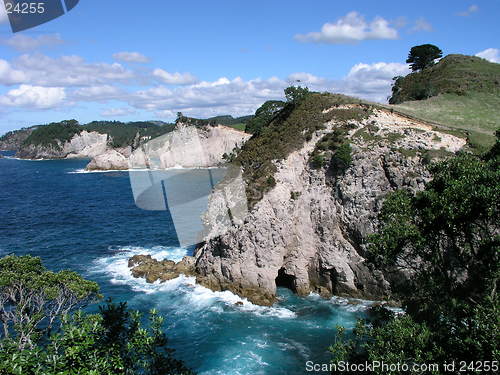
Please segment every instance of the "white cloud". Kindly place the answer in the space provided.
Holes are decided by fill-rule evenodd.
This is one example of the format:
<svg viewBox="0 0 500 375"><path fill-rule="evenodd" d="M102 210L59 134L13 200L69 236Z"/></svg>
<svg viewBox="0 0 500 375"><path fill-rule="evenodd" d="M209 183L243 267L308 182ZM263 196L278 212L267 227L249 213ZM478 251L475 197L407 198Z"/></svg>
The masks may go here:
<svg viewBox="0 0 500 375"><path fill-rule="evenodd" d="M53 108L61 104L65 100L66 96L65 89L60 87L46 87L26 85L21 85L19 88L11 90L4 95L0 96L0 104L5 106L14 107L34 108L43 109Z"/></svg>
<svg viewBox="0 0 500 375"><path fill-rule="evenodd" d="M59 34L49 34L41 35L34 37L28 35L22 34L15 34L14 36L9 38L0 40L0 43L11 47L19 51L24 51L35 50L44 47L51 47L59 45L64 43L64 42Z"/></svg>
<svg viewBox="0 0 500 375"><path fill-rule="evenodd" d="M0 84L5 85L9 85L18 84L26 81L28 76L22 71L13 69L10 64L6 61L0 58Z"/></svg>
<svg viewBox="0 0 500 375"><path fill-rule="evenodd" d="M266 100L283 98L283 89L299 80L301 85L307 85L311 90L342 93L374 101L385 102L390 91L393 76L408 74L408 65L395 63L356 64L343 79L334 79L323 77L306 72L296 72L284 78L271 77L266 79L258 78L247 80L240 78L221 77L212 81L196 81L195 77L188 73L170 73L160 69L153 70L127 69L120 64L90 63L77 56L68 56L53 58L38 54L36 55L23 55L9 62L0 59L0 85L20 85L22 86L1 96L0 106L16 106L30 108L49 108L59 105L63 100L65 105L84 103L105 103L109 101L119 102L114 108L104 111L108 116L120 116L126 107L139 111L148 111L159 116L172 119L179 110L191 116L207 117L220 114L242 115L252 113Z"/></svg>
<svg viewBox="0 0 500 375"><path fill-rule="evenodd" d="M311 90L342 93L380 102L385 102L390 92L393 77L399 75L405 75L410 72L407 64L387 63L382 62L373 64L357 64L350 71L346 77L337 80L319 77L309 73L301 72L290 74L285 80L274 77L267 79L257 79L246 81L238 77L233 79L223 77L211 82L204 81L197 84L171 89L161 86L139 91L130 95L127 101L130 106L138 109L152 111L159 117L172 118L177 111L193 116L208 117L212 115L225 114L241 115L252 113L266 100L283 98L283 89L299 80L301 85L307 85Z"/></svg>
<svg viewBox="0 0 500 375"><path fill-rule="evenodd" d="M392 78L399 75L403 76L411 72L407 64L378 62L373 64L357 64L353 66L348 74L344 79L339 91L345 94L355 96L379 102L385 102L390 93L392 82Z"/></svg>
<svg viewBox="0 0 500 375"><path fill-rule="evenodd" d="M126 94L122 90L114 86L108 85L102 85L100 86L96 86L84 87L73 91L71 97L76 100L95 101L99 101L118 100Z"/></svg>
<svg viewBox="0 0 500 375"><path fill-rule="evenodd" d="M137 52L121 52L113 54L113 58L117 60L118 61L125 62L142 63L146 63L150 61L149 58L142 54Z"/></svg>
<svg viewBox="0 0 500 375"><path fill-rule="evenodd" d="M489 48L485 50L477 53L475 56L477 56L487 60L491 62L498 63L500 63L500 49L493 48Z"/></svg>
<svg viewBox="0 0 500 375"><path fill-rule="evenodd" d="M42 86L47 86L51 87L56 86L62 87L85 86L92 86L113 83L128 82L136 78L135 74L118 63L109 64L105 63L88 63L82 58L78 56L63 56L59 58L53 58L40 54L25 54L14 60L11 64L14 68L24 73L26 77L23 83Z"/></svg>
<svg viewBox="0 0 500 375"><path fill-rule="evenodd" d="M197 82L197 78L189 73L180 73L176 72L174 73L170 73L162 69L155 69L153 72L153 76L157 78L164 83L176 85L185 85L192 84Z"/></svg>
<svg viewBox="0 0 500 375"><path fill-rule="evenodd" d="M391 27L388 21L383 18L379 17L374 18L370 23L366 22L363 16L354 11L349 13L345 16L339 19L334 23L327 23L323 25L320 32L312 32L305 34L296 34L295 39L301 42L308 42L334 44L345 44L356 43L364 40L385 39L398 39L398 34L397 30Z"/></svg>
<svg viewBox="0 0 500 375"><path fill-rule="evenodd" d="M467 10L457 13L458 16L466 17L471 15L479 10L479 6L478 6L474 4L468 7Z"/></svg>
<svg viewBox="0 0 500 375"><path fill-rule="evenodd" d="M433 26L427 21L423 18L420 18L416 20L415 24L410 31L414 32L423 31L429 32L433 31Z"/></svg>
<svg viewBox="0 0 500 375"><path fill-rule="evenodd" d="M108 117L114 117L125 116L130 115L135 113L136 112L132 109L128 108L110 108L101 112L101 116Z"/></svg>
<svg viewBox="0 0 500 375"><path fill-rule="evenodd" d="M229 113L237 115L253 113L266 99L280 99L283 95L283 89L287 86L287 82L274 77L265 80L257 79L246 81L239 77L232 79L223 77L211 82L205 81L192 85L171 89L161 86L145 90L141 90L131 95L127 103L135 108L148 110L163 116L180 111L192 116L201 116L205 117L225 113Z"/></svg>

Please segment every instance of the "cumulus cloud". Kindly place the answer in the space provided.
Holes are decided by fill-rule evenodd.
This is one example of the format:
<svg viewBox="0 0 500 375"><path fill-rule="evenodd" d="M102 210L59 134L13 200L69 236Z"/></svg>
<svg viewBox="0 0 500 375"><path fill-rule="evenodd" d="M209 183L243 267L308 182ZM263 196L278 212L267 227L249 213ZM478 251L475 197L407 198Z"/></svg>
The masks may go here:
<svg viewBox="0 0 500 375"><path fill-rule="evenodd" d="M110 108L101 112L101 116L108 117L117 117L130 115L135 113L134 109L128 108Z"/></svg>
<svg viewBox="0 0 500 375"><path fill-rule="evenodd" d="M458 16L466 17L471 15L479 10L479 6L478 6L474 4L468 7L467 10L457 13Z"/></svg>
<svg viewBox="0 0 500 375"><path fill-rule="evenodd" d="M102 85L96 86L84 87L73 91L71 96L73 100L96 101L100 101L117 100L126 95L120 88L114 86L108 85Z"/></svg>
<svg viewBox="0 0 500 375"><path fill-rule="evenodd" d="M379 102L385 102L390 93L392 82L392 78L396 76L403 76L411 72L407 64L378 62L373 64L357 64L353 66L348 74L344 79L339 91L345 94L359 97Z"/></svg>
<svg viewBox="0 0 500 375"><path fill-rule="evenodd" d="M420 19L417 19L414 25L411 29L410 31L414 32L423 31L429 32L433 31L433 26L427 21L423 18L418 18Z"/></svg>
<svg viewBox="0 0 500 375"><path fill-rule="evenodd" d="M17 34L12 37L0 40L0 43L6 45L15 49L19 51L26 51L35 50L44 47L51 47L63 44L64 42L59 34L49 34L41 35L34 37L28 35L22 34Z"/></svg>
<svg viewBox="0 0 500 375"><path fill-rule="evenodd" d="M60 87L46 87L27 85L21 85L20 87L9 91L4 95L0 96L0 104L5 106L14 107L24 107L42 109L54 108L61 104L65 100L66 96L65 89Z"/></svg>
<svg viewBox="0 0 500 375"><path fill-rule="evenodd" d="M406 64L391 63L355 64L344 78L338 79L323 77L306 72L296 72L284 78L273 77L245 80L240 77L221 77L212 81L197 81L195 77L188 73L170 73L161 69L149 70L129 70L118 64L90 63L77 56L68 56L55 58L39 55L23 55L9 62L0 59L0 85L21 85L19 89L12 90L2 96L0 105L34 108L48 108L59 105L64 99L64 104L120 102L116 107L105 111L108 116L125 114L122 107L142 111L148 111L158 116L171 119L178 110L192 116L208 117L213 115L222 114L242 115L252 113L266 100L283 99L283 89L292 84L307 85L311 90L343 93L374 101L385 102L390 91L393 76L407 74L409 70Z"/></svg>
<svg viewBox="0 0 500 375"><path fill-rule="evenodd" d="M63 56L59 58L54 58L39 54L25 54L14 60L11 64L13 71L22 71L25 78L21 83L43 86L54 87L91 86L111 83L128 82L136 78L135 73L118 63L109 64L105 63L88 63L82 58L78 56Z"/></svg>
<svg viewBox="0 0 500 375"><path fill-rule="evenodd" d="M328 23L324 24L319 32L312 32L305 34L296 34L295 39L300 42L308 42L334 44L350 44L359 42L364 40L385 39L398 39L398 33L396 29L390 26L389 22L381 17L376 17L369 23L358 13L353 11L333 23Z"/></svg>
<svg viewBox="0 0 500 375"><path fill-rule="evenodd" d="M267 99L280 99L283 95L283 88L287 86L287 82L274 77L265 80L257 79L246 81L239 77L232 79L222 77L215 81L203 81L193 85L178 87L171 89L161 86L145 90L141 90L131 94L128 103L135 108L153 111L159 115L169 116L170 113L181 111L193 116L209 116L224 113L229 113L237 115L251 113Z"/></svg>
<svg viewBox="0 0 500 375"><path fill-rule="evenodd" d="M19 70L13 69L9 62L8 62L0 58L0 84L5 85L9 85L18 84L27 81L27 75L23 71Z"/></svg>
<svg viewBox="0 0 500 375"><path fill-rule="evenodd" d="M181 73L177 72L173 73L170 73L162 69L155 69L153 72L153 76L157 78L162 82L167 84L178 85L185 85L192 84L197 82L197 78L189 73Z"/></svg>
<svg viewBox="0 0 500 375"><path fill-rule="evenodd" d="M113 53L113 58L118 61L124 62L141 63L146 63L150 61L149 58L142 54L137 52L119 52L114 54Z"/></svg>
<svg viewBox="0 0 500 375"><path fill-rule="evenodd" d="M307 85L311 90L336 92L359 97L374 101L385 102L390 92L393 77L399 75L406 75L410 71L407 64L381 62L373 64L356 64L345 78L336 80L317 76L309 73L301 72L290 74L285 80L274 77L267 79L256 79L246 81L238 77L231 79L223 77L211 82L204 81L194 85L171 89L161 86L135 92L129 96L128 104L137 109L152 111L159 117L172 118L177 111L193 116L207 117L213 115L227 113L240 115L252 113L266 100L283 98L283 89L291 84L296 84Z"/></svg>
<svg viewBox="0 0 500 375"><path fill-rule="evenodd" d="M498 63L500 63L500 49L493 48L489 48L485 50L477 53L475 56L477 56L487 60L491 62ZM1 69L0 67L0 71L1 73Z"/></svg>

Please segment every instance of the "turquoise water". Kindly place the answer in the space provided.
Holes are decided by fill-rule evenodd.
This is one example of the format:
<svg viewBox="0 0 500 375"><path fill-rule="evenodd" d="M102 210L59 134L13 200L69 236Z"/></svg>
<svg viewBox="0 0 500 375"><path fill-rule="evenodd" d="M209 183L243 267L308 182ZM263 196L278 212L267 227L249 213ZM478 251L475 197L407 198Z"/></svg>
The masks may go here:
<svg viewBox="0 0 500 375"><path fill-rule="evenodd" d="M87 162L80 160L41 161L24 161L4 158L0 160L0 256L10 253L39 255L51 270L72 269L99 283L103 293L117 301L127 301L131 307L144 311L156 307L166 318L166 328L170 343L176 350L176 355L201 374L291 374L305 374L305 361L329 362L327 348L333 340L336 325L352 326L357 318L363 314L364 305L351 305L340 299L324 300L315 295L301 299L285 289L279 289L280 302L272 307L256 306L228 292L216 293L195 284L192 278L182 277L163 284L148 284L142 280L132 278L127 267L127 259L134 254L150 254L160 259L165 258L179 260L193 249L179 247L170 215L164 211L144 211L135 206L127 172L79 173ZM242 300L243 306L235 305Z"/></svg>

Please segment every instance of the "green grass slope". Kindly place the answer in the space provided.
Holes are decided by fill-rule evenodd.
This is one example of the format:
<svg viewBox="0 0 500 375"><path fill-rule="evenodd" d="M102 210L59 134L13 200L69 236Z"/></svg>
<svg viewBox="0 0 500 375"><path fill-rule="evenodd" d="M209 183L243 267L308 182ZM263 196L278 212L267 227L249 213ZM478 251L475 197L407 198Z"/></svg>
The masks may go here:
<svg viewBox="0 0 500 375"><path fill-rule="evenodd" d="M398 105L390 106L401 112L424 120L433 122L453 128L464 130L468 132L470 144L479 151L483 151L490 148L495 142L494 131L500 128L500 96L479 92L472 92L464 95L450 94L443 94L420 101L409 101Z"/></svg>
<svg viewBox="0 0 500 375"><path fill-rule="evenodd" d="M500 64L492 63L478 57L461 55L448 55L434 66L423 71L410 74L399 81L391 99L395 105L390 106L398 111L421 119L444 125L449 127L468 131L470 144L481 151L490 147L495 141L494 133L500 126Z"/></svg>

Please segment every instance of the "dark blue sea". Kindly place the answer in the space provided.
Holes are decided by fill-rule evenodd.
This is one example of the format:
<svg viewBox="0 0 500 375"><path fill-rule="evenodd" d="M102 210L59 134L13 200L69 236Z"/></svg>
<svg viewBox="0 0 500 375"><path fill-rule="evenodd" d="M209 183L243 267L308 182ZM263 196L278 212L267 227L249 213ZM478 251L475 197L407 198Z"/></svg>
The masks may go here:
<svg viewBox="0 0 500 375"><path fill-rule="evenodd" d="M12 253L39 256L50 270L71 269L99 283L103 294L117 301L127 301L130 307L146 312L155 307L167 318L165 328L172 347L176 349L176 355L200 374L249 374L289 375L306 373L305 361L321 363L329 362L328 346L333 342L336 325L353 326L357 317L363 315L363 305L352 305L341 299L324 300L314 295L304 298L299 298L286 289L279 289L280 302L272 307L256 306L228 292L213 292L195 284L193 278L183 277L161 284L150 284L132 277L127 266L127 259L135 254L150 254L159 259L179 260L193 249L179 247L171 217L166 211L144 211L135 206L128 172L82 173L87 160L30 161L2 158L0 162L0 256ZM2 152L7 157L13 153Z"/></svg>

